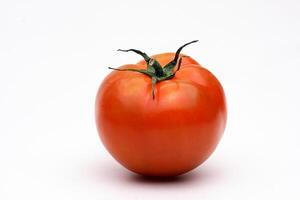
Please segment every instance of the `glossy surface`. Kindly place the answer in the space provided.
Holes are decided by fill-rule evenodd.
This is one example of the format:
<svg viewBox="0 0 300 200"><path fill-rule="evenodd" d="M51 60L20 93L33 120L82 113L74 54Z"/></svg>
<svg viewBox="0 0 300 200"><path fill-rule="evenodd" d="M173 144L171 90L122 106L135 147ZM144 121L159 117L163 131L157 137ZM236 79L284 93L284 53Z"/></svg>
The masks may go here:
<svg viewBox="0 0 300 200"><path fill-rule="evenodd" d="M225 96L222 87L213 74L198 64L191 58L188 57L183 59L182 66L173 79L160 82L155 86L155 100L152 99L151 90L151 79L144 75L136 72L114 71L109 74L100 86L96 100L96 122L100 138L107 149L116 160L128 169L134 172L145 175L154 176L173 176L181 174L191 170L201 164L209 157L216 147L224 131L226 120L226 111ZM173 58L173 54L167 53L168 54L156 55L156 59L163 65L168 62ZM125 65L120 68L145 68L142 61L135 65Z"/></svg>

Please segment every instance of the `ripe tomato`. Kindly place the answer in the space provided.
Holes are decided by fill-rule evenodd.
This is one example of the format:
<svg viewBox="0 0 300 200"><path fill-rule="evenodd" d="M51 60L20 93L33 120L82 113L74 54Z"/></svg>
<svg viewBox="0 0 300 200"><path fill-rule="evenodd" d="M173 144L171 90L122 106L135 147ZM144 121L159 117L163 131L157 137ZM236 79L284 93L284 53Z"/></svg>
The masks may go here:
<svg viewBox="0 0 300 200"><path fill-rule="evenodd" d="M96 123L99 135L103 143L112 156L127 169L140 174L150 176L175 176L190 171L205 161L215 149L222 135L225 128L227 112L223 88L215 76L206 69L200 66L196 61L189 57L183 57L180 53L181 49L190 43L184 45L175 53L167 53L155 55L151 58L144 53L134 49L120 51L133 51L143 56L145 60L134 64L124 65L109 74L102 83L98 91L96 99Z"/></svg>

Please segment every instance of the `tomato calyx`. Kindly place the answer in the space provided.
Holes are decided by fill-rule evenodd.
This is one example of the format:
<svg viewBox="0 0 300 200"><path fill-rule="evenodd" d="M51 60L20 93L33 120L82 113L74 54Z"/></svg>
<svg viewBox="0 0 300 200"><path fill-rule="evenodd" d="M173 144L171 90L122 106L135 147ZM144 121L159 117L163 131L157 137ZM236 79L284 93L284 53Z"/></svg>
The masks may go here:
<svg viewBox="0 0 300 200"><path fill-rule="evenodd" d="M125 69L121 69L109 67L108 68L113 70L122 71L127 71L138 72L148 76L151 78L152 88L152 96L154 100L155 98L155 91L154 93L155 85L156 83L162 81L172 79L180 68L182 60L182 57L186 57L184 56L180 57L180 53L183 48L188 45L193 43L198 42L198 40L194 40L183 45L177 50L175 54L174 59L167 64L166 64L163 68L158 61L150 57L145 53L139 50L135 49L128 49L126 50L118 49L118 51L127 52L133 52L138 54L142 56L147 64L147 69L130 69L132 68ZM174 70L176 66L177 66L177 70Z"/></svg>

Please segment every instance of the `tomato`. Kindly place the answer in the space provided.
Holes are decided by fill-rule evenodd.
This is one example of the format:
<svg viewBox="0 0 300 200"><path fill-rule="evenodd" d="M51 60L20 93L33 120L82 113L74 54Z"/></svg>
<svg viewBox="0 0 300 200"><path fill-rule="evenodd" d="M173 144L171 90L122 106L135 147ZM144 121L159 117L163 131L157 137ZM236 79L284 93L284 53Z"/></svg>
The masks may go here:
<svg viewBox="0 0 300 200"><path fill-rule="evenodd" d="M148 176L174 176L182 174L195 168L205 161L215 149L225 129L227 112L224 92L220 83L212 73L201 66L193 59L180 54L181 49L190 43L184 45L175 53L165 53L149 57L144 53L135 49L123 50L121 51L133 51L143 56L145 60L134 64L125 65L112 71L103 81L98 91L95 104L97 129L102 142L113 157L126 168L136 173Z"/></svg>

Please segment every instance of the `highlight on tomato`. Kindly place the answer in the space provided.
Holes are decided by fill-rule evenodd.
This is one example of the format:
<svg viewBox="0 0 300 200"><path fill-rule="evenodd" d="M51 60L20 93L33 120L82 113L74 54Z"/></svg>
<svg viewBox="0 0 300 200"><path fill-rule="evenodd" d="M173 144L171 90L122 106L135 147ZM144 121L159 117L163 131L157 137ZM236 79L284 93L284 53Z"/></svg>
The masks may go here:
<svg viewBox="0 0 300 200"><path fill-rule="evenodd" d="M223 134L225 128L227 115L225 96L222 86L216 77L209 71L203 67L194 59L189 56L180 53L185 46L198 41L196 40L183 45L174 53L165 53L149 56L145 53L137 49L119 50L125 52L133 52L142 56L143 60L135 64L127 64L117 68L109 68L114 70L101 82L96 98L95 109L96 125L101 140L108 151L121 165L134 172L142 175L163 177L180 175L189 171L200 165L212 154Z"/></svg>

